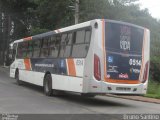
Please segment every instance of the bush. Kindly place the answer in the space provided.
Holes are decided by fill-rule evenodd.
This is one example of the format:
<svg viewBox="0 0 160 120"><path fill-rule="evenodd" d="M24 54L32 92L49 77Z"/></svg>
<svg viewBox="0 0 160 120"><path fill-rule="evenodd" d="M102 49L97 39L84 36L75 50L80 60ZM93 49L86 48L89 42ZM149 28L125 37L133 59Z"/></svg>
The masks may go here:
<svg viewBox="0 0 160 120"><path fill-rule="evenodd" d="M156 81L154 81L151 79L149 79L148 87L147 94L144 96L148 97L155 98L160 98L160 83Z"/></svg>
<svg viewBox="0 0 160 120"><path fill-rule="evenodd" d="M151 61L150 64L150 76L152 80L160 82L160 63L155 62Z"/></svg>

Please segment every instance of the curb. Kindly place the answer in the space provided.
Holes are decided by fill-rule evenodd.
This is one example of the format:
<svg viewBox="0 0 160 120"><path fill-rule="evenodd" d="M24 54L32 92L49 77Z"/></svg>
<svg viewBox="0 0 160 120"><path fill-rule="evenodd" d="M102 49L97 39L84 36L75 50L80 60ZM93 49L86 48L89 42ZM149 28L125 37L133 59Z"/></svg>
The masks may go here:
<svg viewBox="0 0 160 120"><path fill-rule="evenodd" d="M144 102L151 103L160 104L160 100L159 99L149 98L141 96L122 96L118 95L106 94L106 96L111 97L119 98L131 100ZM132 98L131 99L131 97L132 97Z"/></svg>

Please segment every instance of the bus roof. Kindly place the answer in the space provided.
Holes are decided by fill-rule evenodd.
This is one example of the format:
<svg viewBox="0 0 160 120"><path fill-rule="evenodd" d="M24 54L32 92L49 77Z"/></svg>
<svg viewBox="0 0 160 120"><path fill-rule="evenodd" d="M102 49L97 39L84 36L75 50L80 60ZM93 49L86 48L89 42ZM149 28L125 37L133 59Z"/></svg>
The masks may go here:
<svg viewBox="0 0 160 120"><path fill-rule="evenodd" d="M59 33L65 32L71 30L79 29L80 28L92 26L91 25L92 22L101 21L103 20L107 22L111 22L115 23L124 24L131 26L137 27L141 29L148 29L131 23L120 21L113 20L107 19L95 19L90 21L85 22L70 26L66 27L51 31L40 34L35 35L30 37L23 38L18 40L15 40L14 43L17 43L25 41L40 39L40 38L53 35Z"/></svg>

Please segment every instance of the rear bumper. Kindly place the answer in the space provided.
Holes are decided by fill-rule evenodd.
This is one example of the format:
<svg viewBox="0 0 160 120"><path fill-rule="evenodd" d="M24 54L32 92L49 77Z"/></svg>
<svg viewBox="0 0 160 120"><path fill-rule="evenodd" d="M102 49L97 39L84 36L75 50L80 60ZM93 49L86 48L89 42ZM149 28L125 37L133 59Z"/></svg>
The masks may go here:
<svg viewBox="0 0 160 120"><path fill-rule="evenodd" d="M102 82L102 93L105 92L103 93L118 94L124 94L128 95L126 94L139 95L146 94L147 90L147 83L135 84L118 84L110 83Z"/></svg>
<svg viewBox="0 0 160 120"><path fill-rule="evenodd" d="M107 94L105 93L110 94L115 94L130 95L141 95L146 94L147 90L147 86L148 82L144 83L136 84L124 84L112 83L101 81L91 80L92 82L90 85L88 90L87 93L97 93L97 94L101 93L104 94L102 93Z"/></svg>

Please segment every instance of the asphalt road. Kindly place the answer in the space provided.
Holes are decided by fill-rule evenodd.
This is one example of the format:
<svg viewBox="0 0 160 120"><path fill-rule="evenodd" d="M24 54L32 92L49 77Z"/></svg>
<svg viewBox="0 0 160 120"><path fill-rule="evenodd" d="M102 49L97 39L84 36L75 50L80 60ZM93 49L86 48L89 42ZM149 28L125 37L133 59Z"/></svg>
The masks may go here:
<svg viewBox="0 0 160 120"><path fill-rule="evenodd" d="M131 114L136 113L140 114L147 113L159 113L160 115L160 104L149 103L136 101L129 100L104 96L97 96L94 98L86 98L79 96L81 95L73 94L69 93L64 96L58 97L48 97L43 94L43 88L39 87L33 85L27 84L20 86L17 85L15 80L10 78L9 79L8 73L3 71L4 70L0 70L0 113L9 113L24 114L22 113L29 114Z"/></svg>

